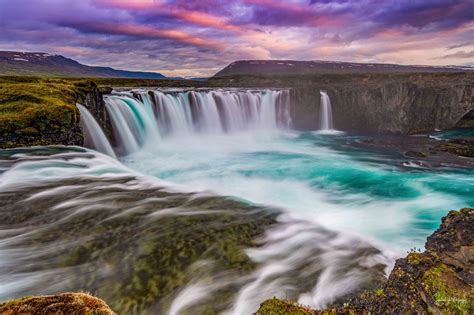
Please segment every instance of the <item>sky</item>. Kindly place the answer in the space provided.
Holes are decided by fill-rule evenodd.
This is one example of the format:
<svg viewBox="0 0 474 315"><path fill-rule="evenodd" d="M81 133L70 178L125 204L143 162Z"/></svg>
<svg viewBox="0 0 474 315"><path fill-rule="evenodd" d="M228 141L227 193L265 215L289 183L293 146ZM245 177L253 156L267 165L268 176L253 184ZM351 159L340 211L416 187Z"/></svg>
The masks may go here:
<svg viewBox="0 0 474 315"><path fill-rule="evenodd" d="M434 65L474 65L474 0L266 0L32 0L0 0L0 50L30 51L60 54L85 64L107 66L128 70L159 72L168 76L210 76L235 60L254 59L327 60L341 61Z"/></svg>

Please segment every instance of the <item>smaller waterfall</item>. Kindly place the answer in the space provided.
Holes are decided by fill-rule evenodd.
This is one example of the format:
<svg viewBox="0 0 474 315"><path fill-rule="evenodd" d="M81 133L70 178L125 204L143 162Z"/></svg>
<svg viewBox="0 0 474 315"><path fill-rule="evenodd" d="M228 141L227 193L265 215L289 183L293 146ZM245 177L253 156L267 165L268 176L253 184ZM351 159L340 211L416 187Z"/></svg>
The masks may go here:
<svg viewBox="0 0 474 315"><path fill-rule="evenodd" d="M320 91L321 98L320 99L320 104L321 102L320 109L320 129L323 130L329 130L333 129L333 125L332 108L329 96L327 94L325 91Z"/></svg>
<svg viewBox="0 0 474 315"><path fill-rule="evenodd" d="M116 156L113 149L104 133L88 109L80 104L76 104L80 112L81 116L81 123L83 131L84 137L84 146L95 150L108 155L112 157L116 158Z"/></svg>

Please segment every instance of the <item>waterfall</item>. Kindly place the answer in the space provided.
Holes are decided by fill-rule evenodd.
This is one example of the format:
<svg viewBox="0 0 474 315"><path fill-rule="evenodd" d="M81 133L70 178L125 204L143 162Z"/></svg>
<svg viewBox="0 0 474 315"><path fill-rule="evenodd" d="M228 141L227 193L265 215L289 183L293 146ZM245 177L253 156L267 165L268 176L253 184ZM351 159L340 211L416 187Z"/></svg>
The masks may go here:
<svg viewBox="0 0 474 315"><path fill-rule="evenodd" d="M115 158L116 157L113 149L104 133L92 115L87 108L79 104L76 104L80 112L81 116L81 123L83 131L84 137L84 146L90 148L91 148Z"/></svg>
<svg viewBox="0 0 474 315"><path fill-rule="evenodd" d="M323 130L329 130L333 129L333 125L332 108L329 96L327 94L325 91L320 91L321 98L320 99L321 106L320 107L320 129Z"/></svg>
<svg viewBox="0 0 474 315"><path fill-rule="evenodd" d="M116 149L119 154L127 154L135 152L145 145L156 145L160 138L190 136L196 134L219 134L251 130L269 131L289 128L291 123L290 110L290 98L288 90L238 90L234 89L202 90L148 90L140 89L126 92L117 92L105 98L106 108L110 117L116 142Z"/></svg>
<svg viewBox="0 0 474 315"><path fill-rule="evenodd" d="M129 96L114 96L106 99L106 108L111 118L114 133L119 145L118 149L120 153L126 154L135 152L147 143L156 143L160 136L158 128L154 119L150 115L151 110L146 110L146 105L134 98Z"/></svg>

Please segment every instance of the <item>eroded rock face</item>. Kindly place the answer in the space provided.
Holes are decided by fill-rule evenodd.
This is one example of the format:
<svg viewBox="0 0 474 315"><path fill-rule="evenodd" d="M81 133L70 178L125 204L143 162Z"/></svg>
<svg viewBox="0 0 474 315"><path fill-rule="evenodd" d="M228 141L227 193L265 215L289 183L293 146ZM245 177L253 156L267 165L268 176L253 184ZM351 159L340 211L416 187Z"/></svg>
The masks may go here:
<svg viewBox="0 0 474 315"><path fill-rule="evenodd" d="M301 308L301 314L431 314L470 314L474 308L473 272L474 268L474 208L465 208L458 211L452 211L443 219L440 228L428 237L425 252L410 252L406 258L398 259L385 285L373 291L366 292L342 305L325 310L317 311L310 311L306 308ZM257 314L271 314L266 311L272 309L274 314L285 314L278 311L289 307L292 302L273 300L265 301Z"/></svg>
<svg viewBox="0 0 474 315"><path fill-rule="evenodd" d="M82 100L84 105L90 112L94 117L101 128L109 139L113 139L112 127L110 119L105 106L104 95L112 93L112 88L108 87L99 88L96 83L90 81L90 85L87 92Z"/></svg>
<svg viewBox="0 0 474 315"><path fill-rule="evenodd" d="M12 315L57 314L63 314L104 315L114 315L116 314L103 300L85 293L62 293L64 294L26 297L15 300L7 301L0 304L0 314L7 315Z"/></svg>
<svg viewBox="0 0 474 315"><path fill-rule="evenodd" d="M320 104L319 90L326 90L331 100L335 128L340 130L373 133L393 133L410 134L443 129L453 128L468 113L474 109L473 91L473 85L470 78L463 79L438 76L433 78L426 74L417 80L416 76L400 76L393 78L360 77L358 81L356 76L350 83L332 78L315 80L309 86L294 86L292 94L292 101L295 105L294 114L294 124L296 128L309 130L318 128L318 115Z"/></svg>

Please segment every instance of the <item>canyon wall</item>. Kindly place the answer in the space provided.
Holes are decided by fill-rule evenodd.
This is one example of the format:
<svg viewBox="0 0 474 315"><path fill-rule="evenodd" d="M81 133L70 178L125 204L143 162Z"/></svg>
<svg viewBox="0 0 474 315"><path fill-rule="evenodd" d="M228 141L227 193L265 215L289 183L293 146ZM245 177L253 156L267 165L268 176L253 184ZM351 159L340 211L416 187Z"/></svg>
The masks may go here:
<svg viewBox="0 0 474 315"><path fill-rule="evenodd" d="M446 84L446 78L437 82L419 82L406 78L397 80L378 80L378 82L353 82L349 84L345 82L340 83L336 82L328 83L315 81L312 85L292 88L293 120L295 129L312 130L318 128L318 119L320 103L320 90L326 90L331 99L333 111L334 127L340 130L369 133L371 132L412 134L414 133L432 131L436 129L449 129L455 127L460 120L474 109L473 92L473 81L465 80L453 81L452 84Z"/></svg>
<svg viewBox="0 0 474 315"><path fill-rule="evenodd" d="M461 73L362 74L339 74L284 76L242 76L219 78L213 78L205 82L156 80L127 82L126 84L139 85L219 88L223 87L248 88L285 88L291 90L291 114L293 122L293 128L301 130L318 130L320 99L320 90L326 90L331 99L333 109L334 127L339 130L363 133L394 133L409 134L432 131L436 129L449 129L457 126L474 127L474 72ZM79 102L88 108L108 137L113 142L110 120L106 111L103 96L113 90L107 86L124 84L113 80L105 82L99 81L102 87L89 80L78 80L27 78L19 78L0 79L0 148L6 148L22 146L59 144L68 145L83 145L83 140L78 111L74 103Z"/></svg>

